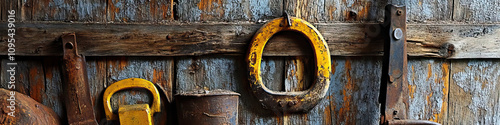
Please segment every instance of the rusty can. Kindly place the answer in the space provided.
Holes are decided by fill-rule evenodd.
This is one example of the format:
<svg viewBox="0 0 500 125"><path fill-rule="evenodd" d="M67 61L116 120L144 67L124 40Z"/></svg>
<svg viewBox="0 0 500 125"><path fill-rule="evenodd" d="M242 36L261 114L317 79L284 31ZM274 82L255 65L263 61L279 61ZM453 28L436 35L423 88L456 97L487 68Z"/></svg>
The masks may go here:
<svg viewBox="0 0 500 125"><path fill-rule="evenodd" d="M215 90L211 91L207 90L201 90L197 91L191 91L183 93L177 94L175 99L176 99L177 112L179 124L186 125L236 125L238 122L238 108L239 94L235 92L227 90Z"/></svg>

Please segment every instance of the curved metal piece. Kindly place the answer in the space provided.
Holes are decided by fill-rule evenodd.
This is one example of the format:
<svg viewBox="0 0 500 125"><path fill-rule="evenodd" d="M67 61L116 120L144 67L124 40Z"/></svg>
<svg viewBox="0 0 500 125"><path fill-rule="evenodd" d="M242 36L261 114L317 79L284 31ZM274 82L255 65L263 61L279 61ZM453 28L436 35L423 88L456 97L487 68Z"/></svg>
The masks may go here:
<svg viewBox="0 0 500 125"><path fill-rule="evenodd" d="M121 90L135 88L141 88L149 90L152 94L153 98L153 102L151 108L151 118L155 112L159 112L161 111L160 104L160 96L158 91L153 83L144 79L136 78L128 78L114 83L107 88L106 89L103 96L104 108L106 115L107 120L118 120L118 116L112 112L112 110L110 102L111 96L115 93Z"/></svg>
<svg viewBox="0 0 500 125"><path fill-rule="evenodd" d="M249 71L249 78L251 89L260 102L263 104L264 108L272 110L277 114L297 112L306 112L313 108L320 100L324 98L326 93L328 90L330 82L329 83L331 68L330 52L327 45L323 37L314 26L299 18L289 17L291 21L286 21L287 17L281 17L273 20L265 24L255 35L250 46L250 48L247 59ZM276 33L281 31L293 31L301 33L308 38L313 48L315 63L315 71L316 71L314 84L308 90L297 92L278 92L270 90L264 85L260 76L261 61L264 48L268 40ZM285 26L288 24L280 24L285 22L292 24L289 26Z"/></svg>

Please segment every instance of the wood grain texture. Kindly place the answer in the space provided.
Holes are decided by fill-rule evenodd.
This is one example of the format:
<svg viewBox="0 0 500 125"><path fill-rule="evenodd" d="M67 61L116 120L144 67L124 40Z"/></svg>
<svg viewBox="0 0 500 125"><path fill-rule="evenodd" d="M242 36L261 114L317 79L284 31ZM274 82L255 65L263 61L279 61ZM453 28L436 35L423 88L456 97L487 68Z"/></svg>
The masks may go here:
<svg viewBox="0 0 500 125"><path fill-rule="evenodd" d="M494 1L486 0L454 0L454 3L453 20L456 21L471 23L496 23L500 21L500 13L498 13L500 10L500 1L498 1L492 0Z"/></svg>
<svg viewBox="0 0 500 125"><path fill-rule="evenodd" d="M25 49L20 49L15 53L19 55L40 56L60 55L60 43L58 39L63 33L75 32L79 43L79 53L90 56L175 56L221 54L246 54L247 46L256 31L260 28L261 24L203 24L181 25L144 25L140 24L130 25L112 25L69 23L24 23L19 25L17 36L24 38L17 40L16 47ZM476 25L427 24L409 24L408 29L408 56L419 56L457 59L464 58L500 58L499 41L500 27L494 24ZM317 29L321 32L328 44L332 56L377 56L382 55L382 41L380 37L381 27L377 24L349 24L345 23L335 24L316 24ZM288 44L286 50L280 49L282 44L270 44L264 55L269 56L285 56L308 55L299 51L300 44ZM1 55L5 55L8 49L6 44L0 46ZM7 26L0 23L0 28ZM7 33L3 29L0 33ZM1 37L5 41L8 37Z"/></svg>
<svg viewBox="0 0 500 125"><path fill-rule="evenodd" d="M107 20L111 22L147 22L151 23L160 22L166 20L166 21L174 19L174 12L173 8L174 4L173 0L140 0L136 1L124 0L107 0Z"/></svg>
<svg viewBox="0 0 500 125"><path fill-rule="evenodd" d="M500 112L500 92L499 94L500 86L498 85L500 82L500 65L499 60L496 59L492 60L460 60L452 61L452 65L449 102L449 113L448 124L500 124L500 117L498 112Z"/></svg>
<svg viewBox="0 0 500 125"><path fill-rule="evenodd" d="M86 67L89 86L90 90L91 100L94 106L95 116L98 123L102 123L105 119L104 109L103 104L103 94L106 87L108 86L106 77L107 69L106 58L104 57L99 58L91 57L86 57Z"/></svg>
<svg viewBox="0 0 500 125"><path fill-rule="evenodd" d="M179 16L179 20L191 22L206 21L253 21L266 20L274 18L282 15L282 9L283 4L282 0L223 0L182 0L177 3L177 15Z"/></svg>
<svg viewBox="0 0 500 125"><path fill-rule="evenodd" d="M95 22L106 22L106 3L102 0L86 0L82 1L64 0L27 0L25 5L23 6L22 11L27 15L31 15L31 17L26 16L24 20L31 21L72 21Z"/></svg>
<svg viewBox="0 0 500 125"><path fill-rule="evenodd" d="M333 75L332 77L328 96L330 103L327 107L331 109L331 124L379 124L380 115L378 97L380 89L380 80L382 63L380 58L371 58L361 57L352 58L346 57L348 58L332 58L332 71ZM318 111L321 112L328 112L326 111Z"/></svg>
<svg viewBox="0 0 500 125"><path fill-rule="evenodd" d="M64 108L63 91L62 75L61 72L62 58L58 57L46 57L42 59L43 63L44 74L45 78L45 88L44 97L42 101L40 103L44 104L46 106L51 108L60 118L62 123L67 123L67 117L66 112Z"/></svg>
<svg viewBox="0 0 500 125"><path fill-rule="evenodd" d="M312 75L317 74L313 71L310 71L315 68L311 66L313 66L314 61L309 57L286 57L285 60L285 73L284 71L285 77L284 84L286 92L303 91L309 88L314 80L315 76ZM307 124L308 122L308 116L318 117L322 117L322 114L304 113L300 114L285 114L283 117L283 124L295 125L300 124Z"/></svg>
<svg viewBox="0 0 500 125"><path fill-rule="evenodd" d="M448 60L431 59L419 58L417 59L411 59L408 62L408 73L407 80L408 78L409 99L409 103L408 118L415 120L428 120L437 122L445 125L448 117L449 90L450 68L450 64Z"/></svg>
<svg viewBox="0 0 500 125"><path fill-rule="evenodd" d="M376 0L285 0L284 7L285 11L289 12L293 15L311 22L336 22L340 21L345 22L379 22L383 21L384 15L384 7L388 4L393 4L407 7L407 19L410 23L415 22L440 21L451 21L453 9L453 0L415 0L411 1L389 0L378 1Z"/></svg>

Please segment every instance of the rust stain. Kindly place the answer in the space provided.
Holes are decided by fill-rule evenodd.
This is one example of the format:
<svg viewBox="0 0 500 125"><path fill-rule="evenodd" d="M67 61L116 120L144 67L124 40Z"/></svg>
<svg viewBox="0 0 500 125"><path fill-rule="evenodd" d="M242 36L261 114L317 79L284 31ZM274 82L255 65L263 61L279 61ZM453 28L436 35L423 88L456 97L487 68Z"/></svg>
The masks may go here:
<svg viewBox="0 0 500 125"><path fill-rule="evenodd" d="M332 75L334 75L336 70L335 67L336 61L337 60L333 59L331 61L331 71Z"/></svg>
<svg viewBox="0 0 500 125"><path fill-rule="evenodd" d="M47 79L49 81L53 79L53 72L49 66L48 70L45 70L45 79Z"/></svg>
<svg viewBox="0 0 500 125"><path fill-rule="evenodd" d="M327 105L324 110L324 113L323 117L324 119L323 124L326 125L330 125L332 124L331 120L332 122L331 112L332 108L331 110L331 105ZM335 102L331 101L332 96L331 95L326 97L328 101L329 99L330 101L329 100L330 104Z"/></svg>
<svg viewBox="0 0 500 125"><path fill-rule="evenodd" d="M353 111L351 111L352 109L352 105L351 103L353 102L352 97L352 93L354 88L354 84L352 80L352 78L350 72L352 69L350 59L346 59L345 66L346 71L345 74L346 79L347 77L347 82L342 92L343 98L343 102L342 106L339 110L337 114L337 124L343 124L341 123L348 124L355 124L355 120L357 119L353 119L355 115Z"/></svg>
<svg viewBox="0 0 500 125"><path fill-rule="evenodd" d="M333 20L334 18L334 14L333 16L334 12L335 10L336 12L337 8L331 5L330 6L329 5L327 9L328 11L328 15L330 20Z"/></svg>
<svg viewBox="0 0 500 125"><path fill-rule="evenodd" d="M426 96L427 105L431 105L431 98L433 94L432 92L429 95ZM431 90L432 91L432 90Z"/></svg>
<svg viewBox="0 0 500 125"><path fill-rule="evenodd" d="M345 20L350 21L357 21L361 20L366 19L369 17L370 11L369 13L371 6L371 2L365 1L356 1L351 4L352 5L347 5L348 4L344 1L343 0L344 4L351 7L345 8L343 12L345 19Z"/></svg>
<svg viewBox="0 0 500 125"><path fill-rule="evenodd" d="M128 62L126 57L120 57L119 62L119 69L122 70L128 65Z"/></svg>
<svg viewBox="0 0 500 125"><path fill-rule="evenodd" d="M445 113L447 112L448 104L449 86L449 72L450 72L449 68L449 64L447 63L443 63L442 66L442 71L443 71L441 80L444 86L444 87L442 90L444 97L442 98L443 102L439 113L433 113L433 117L428 120L436 122L441 123L440 121L442 121L446 118L443 118L447 115Z"/></svg>
<svg viewBox="0 0 500 125"><path fill-rule="evenodd" d="M410 97L413 99L414 98L414 94L415 92L416 86L410 85L408 85Z"/></svg>
<svg viewBox="0 0 500 125"><path fill-rule="evenodd" d="M279 116L275 116L276 119L278 124L282 124L283 122L282 118Z"/></svg>
<svg viewBox="0 0 500 125"><path fill-rule="evenodd" d="M432 75L432 70L431 65L429 62L427 66L428 68L427 80L426 78L427 82Z"/></svg>
<svg viewBox="0 0 500 125"><path fill-rule="evenodd" d="M169 12L169 7L168 7L164 4L162 2L161 6L162 14L162 19L166 19L167 18L168 10ZM169 17L171 19L174 17ZM173 16L173 14L170 15Z"/></svg>
<svg viewBox="0 0 500 125"><path fill-rule="evenodd" d="M357 16L358 16L357 18L358 20L365 19L368 17L369 11L371 6L370 2L366 2L368 3L363 3L365 4L360 6L362 6L362 9L358 12Z"/></svg>
<svg viewBox="0 0 500 125"><path fill-rule="evenodd" d="M411 81L414 82L415 78L415 71L414 66L411 66L411 68L412 72L411 70L412 74Z"/></svg>
<svg viewBox="0 0 500 125"><path fill-rule="evenodd" d="M107 64L111 67L113 67L113 69L118 70L123 70L126 66L127 68L128 62L128 61L126 57L119 57L117 58L109 58L111 59L107 60Z"/></svg>
<svg viewBox="0 0 500 125"><path fill-rule="evenodd" d="M200 15L200 19L203 20L208 18L221 17L224 15L222 0L201 0L197 5L200 10L207 13L203 13Z"/></svg>
<svg viewBox="0 0 500 125"><path fill-rule="evenodd" d="M44 90L45 88L43 78L40 78L41 74L40 73L36 67L32 67L31 69L30 67L29 73L30 77L29 78L31 83L30 84L30 97L39 102L40 102L43 100Z"/></svg>
<svg viewBox="0 0 500 125"><path fill-rule="evenodd" d="M114 5L114 0L107 0L108 7L107 11L108 9L108 14L110 14L111 20L112 21L116 20L115 19L115 14L119 12L119 8L115 6Z"/></svg>
<svg viewBox="0 0 500 125"><path fill-rule="evenodd" d="M156 18L157 12L156 14L157 10L157 4L156 0L150 0L149 2L150 6L150 10L149 8L150 12L151 15L153 16L150 16L154 18L152 19Z"/></svg>

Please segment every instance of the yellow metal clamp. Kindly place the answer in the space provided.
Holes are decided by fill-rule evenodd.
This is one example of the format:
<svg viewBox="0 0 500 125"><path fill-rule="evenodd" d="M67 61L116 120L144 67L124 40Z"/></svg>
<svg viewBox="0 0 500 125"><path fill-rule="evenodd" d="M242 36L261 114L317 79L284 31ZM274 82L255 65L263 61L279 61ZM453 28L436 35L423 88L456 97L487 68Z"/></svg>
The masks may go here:
<svg viewBox="0 0 500 125"><path fill-rule="evenodd" d="M247 60L249 68L249 78L252 90L255 95L264 106L278 114L289 112L306 112L313 108L320 100L324 98L329 87L330 81L329 83L331 67L330 53L327 44L322 36L314 26L307 22L299 18L292 17L277 18L265 24L255 35L252 41L248 55ZM313 48L315 63L315 69L316 73L314 84L307 91L293 92L278 92L270 90L264 85L260 76L261 61L264 48L268 40L275 34L282 31L293 31L301 33L308 38Z"/></svg>
<svg viewBox="0 0 500 125"><path fill-rule="evenodd" d="M125 105L119 107L120 121L121 124L131 124L135 123L139 121L149 121L151 125L151 119L154 113L161 111L160 104L160 96L158 91L153 83L144 79L136 78L128 78L130 79L125 79L117 82L109 86L105 91L103 96L104 108L106 115L107 120L118 120L118 115L114 114L111 107L110 100L112 95L117 92L121 90L135 88L141 88L149 90L152 94L153 98L153 102L151 108L151 110L147 104ZM125 118L125 116L137 116L142 118L137 119ZM147 116L142 115L147 113ZM145 124L143 122L138 124Z"/></svg>

